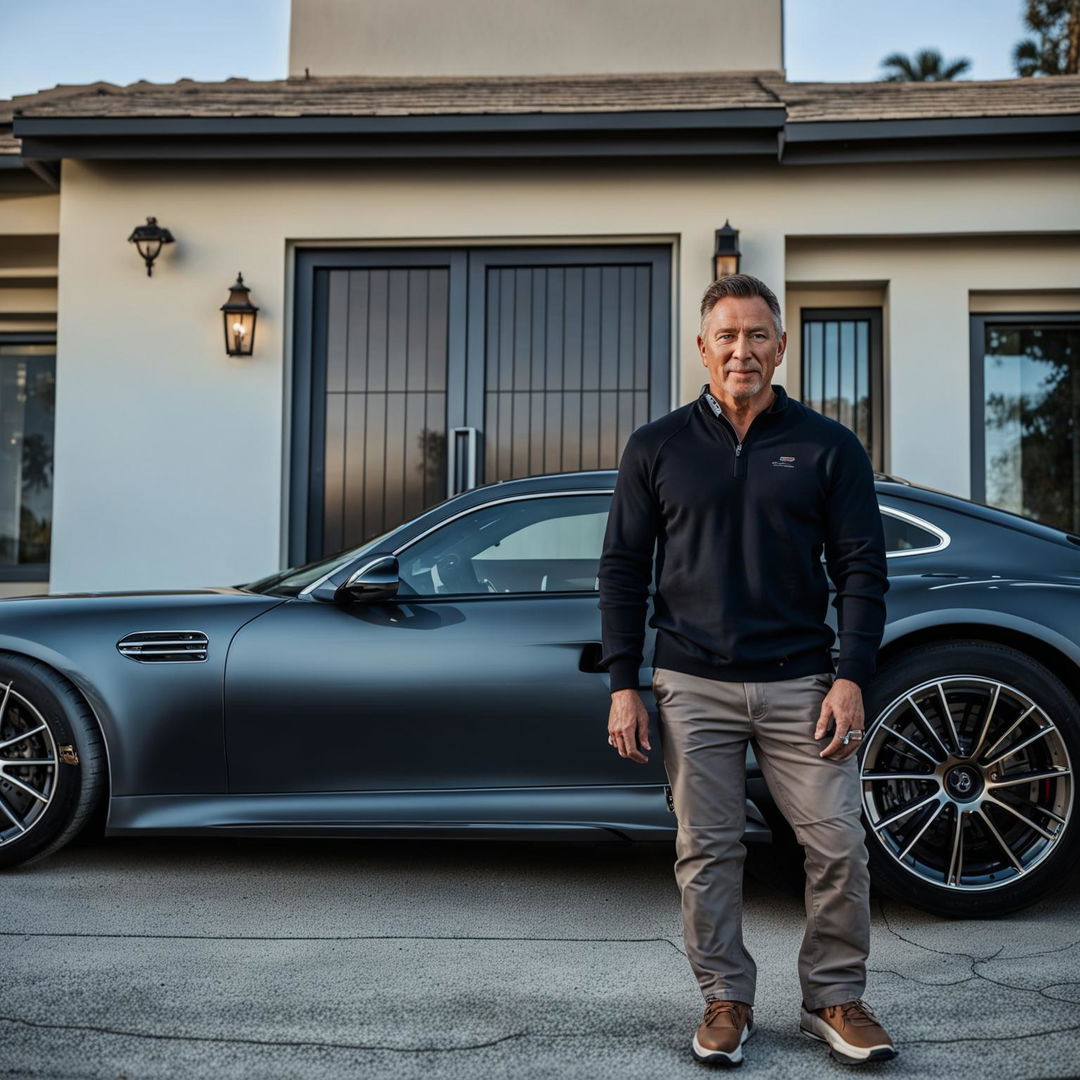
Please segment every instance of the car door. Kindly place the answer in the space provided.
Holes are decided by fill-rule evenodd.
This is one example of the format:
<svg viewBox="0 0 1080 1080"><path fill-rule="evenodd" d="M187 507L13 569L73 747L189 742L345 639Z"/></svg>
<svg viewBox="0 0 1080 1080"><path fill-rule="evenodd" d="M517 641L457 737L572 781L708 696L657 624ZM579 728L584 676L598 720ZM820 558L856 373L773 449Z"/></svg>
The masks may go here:
<svg viewBox="0 0 1080 1080"><path fill-rule="evenodd" d="M646 766L616 756L606 742L610 681L596 666L601 651L596 573L611 494L607 491L546 493L497 499L446 521L399 552L401 585L393 602L341 605L294 598L238 632L227 660L225 694L230 790L237 792L317 792L665 783L658 741Z"/></svg>

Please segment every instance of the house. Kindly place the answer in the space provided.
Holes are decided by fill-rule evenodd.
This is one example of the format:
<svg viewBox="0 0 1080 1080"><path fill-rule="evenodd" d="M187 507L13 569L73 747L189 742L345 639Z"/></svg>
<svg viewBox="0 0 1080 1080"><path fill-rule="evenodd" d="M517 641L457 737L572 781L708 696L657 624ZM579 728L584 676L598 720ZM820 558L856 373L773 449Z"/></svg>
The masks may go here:
<svg viewBox="0 0 1080 1080"><path fill-rule="evenodd" d="M694 345L700 295L714 274L717 238L782 297L790 346L777 376L790 392L857 430L879 470L1080 530L1080 77L929 84L794 84L784 78L780 0L748 5L729 0L457 0L293 0L289 76L279 81L66 86L5 102L0 113L0 493L0 576L4 593L237 583L364 541L467 485L548 471L613 467L632 428L695 397L706 377ZM227 355L221 308L239 271L258 310L251 355ZM151 216L173 235L149 269L127 238Z"/></svg>

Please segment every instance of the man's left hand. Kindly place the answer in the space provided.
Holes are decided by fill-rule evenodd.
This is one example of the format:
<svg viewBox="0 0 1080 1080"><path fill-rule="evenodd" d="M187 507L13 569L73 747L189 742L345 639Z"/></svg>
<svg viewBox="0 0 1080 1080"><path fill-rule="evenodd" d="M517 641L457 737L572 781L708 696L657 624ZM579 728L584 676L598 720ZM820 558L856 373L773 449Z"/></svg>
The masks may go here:
<svg viewBox="0 0 1080 1080"><path fill-rule="evenodd" d="M864 725L864 713L861 689L857 683L847 679L837 678L822 703L814 737L819 740L827 734L830 718L836 723L832 740L819 756L843 760L857 752L862 740ZM847 742L843 742L845 734L849 737Z"/></svg>

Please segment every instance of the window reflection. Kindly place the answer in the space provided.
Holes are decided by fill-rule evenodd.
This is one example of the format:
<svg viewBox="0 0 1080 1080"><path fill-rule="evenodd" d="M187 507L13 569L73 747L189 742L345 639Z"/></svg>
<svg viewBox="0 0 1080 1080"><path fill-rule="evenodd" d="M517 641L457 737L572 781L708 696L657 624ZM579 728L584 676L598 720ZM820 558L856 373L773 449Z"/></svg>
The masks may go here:
<svg viewBox="0 0 1080 1080"><path fill-rule="evenodd" d="M0 568L48 564L51 543L55 393L55 345L0 340Z"/></svg>
<svg viewBox="0 0 1080 1080"><path fill-rule="evenodd" d="M525 498L491 505L451 522L413 545L401 555L399 596L462 595L496 593L594 591L611 496L606 494Z"/></svg>
<svg viewBox="0 0 1080 1080"><path fill-rule="evenodd" d="M1080 372L1077 362L1080 357L1080 324L1034 321L1030 323L986 324L984 335L984 387L986 502L1066 530L1080 531Z"/></svg>
<svg viewBox="0 0 1080 1080"><path fill-rule="evenodd" d="M938 548L942 542L936 534L912 522L883 511L882 516L886 550L889 553Z"/></svg>

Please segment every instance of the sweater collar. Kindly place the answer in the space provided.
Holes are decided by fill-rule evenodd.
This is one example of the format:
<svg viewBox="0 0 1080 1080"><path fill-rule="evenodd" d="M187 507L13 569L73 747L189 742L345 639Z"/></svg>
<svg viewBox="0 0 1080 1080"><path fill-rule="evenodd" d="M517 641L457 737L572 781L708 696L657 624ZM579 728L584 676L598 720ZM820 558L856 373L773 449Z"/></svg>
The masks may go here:
<svg viewBox="0 0 1080 1080"><path fill-rule="evenodd" d="M760 415L778 414L786 409L788 402L788 396L783 386L776 384L770 384L775 396L773 402ZM719 403L711 393L707 382L701 386L699 401L702 406L718 418L722 418L723 414Z"/></svg>

